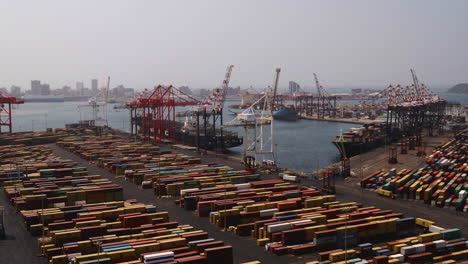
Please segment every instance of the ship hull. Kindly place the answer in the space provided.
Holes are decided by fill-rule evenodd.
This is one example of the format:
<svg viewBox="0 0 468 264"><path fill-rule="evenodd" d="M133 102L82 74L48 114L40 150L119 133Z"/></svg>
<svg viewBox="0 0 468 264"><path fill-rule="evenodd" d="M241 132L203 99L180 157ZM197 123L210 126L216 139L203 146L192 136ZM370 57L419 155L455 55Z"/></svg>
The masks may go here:
<svg viewBox="0 0 468 264"><path fill-rule="evenodd" d="M385 137L381 137L370 142L344 142L334 141L332 142L337 148L343 156L342 150L343 152L343 149L345 153L347 158L348 158L365 153L369 151L385 144Z"/></svg>
<svg viewBox="0 0 468 264"><path fill-rule="evenodd" d="M273 117L274 119L290 121L295 121L299 119L299 115L298 114L295 110L288 108L283 108L283 109L276 111L273 113Z"/></svg>
<svg viewBox="0 0 468 264"><path fill-rule="evenodd" d="M37 97L39 98L25 98L25 102L28 103L62 103L64 102L64 98L62 97L52 98L43 98Z"/></svg>
<svg viewBox="0 0 468 264"><path fill-rule="evenodd" d="M216 129L216 136L213 135L213 129L207 129L205 136L204 130L201 126L199 134L200 133L197 141L197 132L193 130L187 131L182 130L184 124L180 122L176 122L175 141L179 142L196 147L197 146L203 149L212 150L217 150L231 148L239 146L243 144L243 138L238 136L237 134L223 129L223 135L222 140L220 136L221 131L218 129ZM141 127L142 122L142 118L136 118L135 122Z"/></svg>

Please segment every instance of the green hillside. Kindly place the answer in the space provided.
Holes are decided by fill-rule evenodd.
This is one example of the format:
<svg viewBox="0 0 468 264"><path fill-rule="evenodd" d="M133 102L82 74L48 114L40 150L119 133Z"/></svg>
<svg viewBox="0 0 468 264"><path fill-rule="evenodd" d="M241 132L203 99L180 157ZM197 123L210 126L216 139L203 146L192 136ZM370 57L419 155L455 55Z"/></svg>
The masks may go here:
<svg viewBox="0 0 468 264"><path fill-rule="evenodd" d="M446 92L450 93L459 93L468 94L468 83L460 83L451 88Z"/></svg>

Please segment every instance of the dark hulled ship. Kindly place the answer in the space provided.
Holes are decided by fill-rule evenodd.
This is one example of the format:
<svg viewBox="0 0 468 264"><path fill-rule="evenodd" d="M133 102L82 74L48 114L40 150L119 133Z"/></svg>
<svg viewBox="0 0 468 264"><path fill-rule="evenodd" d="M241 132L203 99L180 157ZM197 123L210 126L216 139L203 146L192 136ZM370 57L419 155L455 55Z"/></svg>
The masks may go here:
<svg viewBox="0 0 468 264"><path fill-rule="evenodd" d="M385 144L386 140L386 130L384 125L379 123L372 123L370 124L364 124L363 127L357 128L351 128L347 133L342 133L336 137L336 139L332 142L337 148L340 152L342 156L347 158L361 154L369 151Z"/></svg>

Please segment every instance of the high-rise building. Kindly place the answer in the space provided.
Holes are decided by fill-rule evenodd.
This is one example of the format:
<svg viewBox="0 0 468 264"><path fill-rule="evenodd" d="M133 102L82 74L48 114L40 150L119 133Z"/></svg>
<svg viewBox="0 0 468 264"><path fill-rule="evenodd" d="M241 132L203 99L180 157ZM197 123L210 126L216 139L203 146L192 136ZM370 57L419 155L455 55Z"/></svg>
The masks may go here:
<svg viewBox="0 0 468 264"><path fill-rule="evenodd" d="M12 96L19 97L21 96L21 88L17 86L12 85L10 89L10 93Z"/></svg>
<svg viewBox="0 0 468 264"><path fill-rule="evenodd" d="M91 83L92 92L95 93L98 91L98 79L93 79L92 78Z"/></svg>
<svg viewBox="0 0 468 264"><path fill-rule="evenodd" d="M177 89L180 91L188 95L192 95L192 93L191 89L187 86L181 86Z"/></svg>
<svg viewBox="0 0 468 264"><path fill-rule="evenodd" d="M70 92L71 91L71 87L66 85L62 87L62 92L66 95L68 95Z"/></svg>
<svg viewBox="0 0 468 264"><path fill-rule="evenodd" d="M31 94L36 95L40 95L41 93L42 88L41 87L41 81L39 80L32 80L31 83Z"/></svg>
<svg viewBox="0 0 468 264"><path fill-rule="evenodd" d="M300 91L300 87L299 84L293 81L289 81L289 93L290 95L294 95L294 94L299 92Z"/></svg>
<svg viewBox="0 0 468 264"><path fill-rule="evenodd" d="M48 84L42 84L41 87L40 95L44 95L45 96L50 95L50 85Z"/></svg>
<svg viewBox="0 0 468 264"><path fill-rule="evenodd" d="M84 90L84 86L83 82L76 82L76 90L78 91L79 95L83 95Z"/></svg>

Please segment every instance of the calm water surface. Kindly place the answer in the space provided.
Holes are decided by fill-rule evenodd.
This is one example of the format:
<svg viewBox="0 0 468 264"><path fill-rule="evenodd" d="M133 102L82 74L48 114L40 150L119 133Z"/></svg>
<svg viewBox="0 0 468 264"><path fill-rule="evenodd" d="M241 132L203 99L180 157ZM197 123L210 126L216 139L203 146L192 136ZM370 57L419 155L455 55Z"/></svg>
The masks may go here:
<svg viewBox="0 0 468 264"><path fill-rule="evenodd" d="M346 131L350 128L359 125L318 121L304 120L300 120L296 122L280 121L275 121L275 133L278 161L280 166L296 170L305 171L311 171L325 166L338 160L338 152L331 142L341 130ZM82 102L68 102L66 103L28 103L20 106L14 110L14 131L44 131L46 127L57 128L62 128L68 123L76 122L81 119L91 119L91 108L80 108L77 106L85 104ZM129 131L129 113L126 109L113 110L114 104L108 105L108 120L111 127ZM461 102L464 106L468 105L468 95L464 95L440 93L445 100ZM231 149L233 155L240 156L242 151L242 146ZM224 116L225 122L232 120L234 116L225 111ZM232 129L242 135L243 129ZM226 102L227 106L239 103L237 102Z"/></svg>

